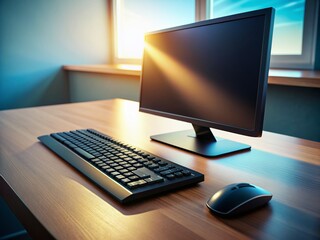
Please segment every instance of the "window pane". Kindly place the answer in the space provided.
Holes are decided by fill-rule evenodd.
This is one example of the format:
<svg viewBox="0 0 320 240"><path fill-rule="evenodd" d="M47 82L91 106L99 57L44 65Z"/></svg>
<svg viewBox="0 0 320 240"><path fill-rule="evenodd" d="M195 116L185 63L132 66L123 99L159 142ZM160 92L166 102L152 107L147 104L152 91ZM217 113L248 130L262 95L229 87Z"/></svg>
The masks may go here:
<svg viewBox="0 0 320 240"><path fill-rule="evenodd" d="M191 23L195 21L195 0L128 0L118 0L116 3L116 28L117 40L116 38L117 50L116 48L118 58L141 58L143 49L143 41L144 33L150 31Z"/></svg>
<svg viewBox="0 0 320 240"><path fill-rule="evenodd" d="M262 0L264 1L256 0L241 0L237 1L231 0L211 0L210 18L215 18L238 13L248 11L269 7L274 7L276 10L274 28L272 48L272 55L301 55L302 53L303 26L305 7L305 0Z"/></svg>

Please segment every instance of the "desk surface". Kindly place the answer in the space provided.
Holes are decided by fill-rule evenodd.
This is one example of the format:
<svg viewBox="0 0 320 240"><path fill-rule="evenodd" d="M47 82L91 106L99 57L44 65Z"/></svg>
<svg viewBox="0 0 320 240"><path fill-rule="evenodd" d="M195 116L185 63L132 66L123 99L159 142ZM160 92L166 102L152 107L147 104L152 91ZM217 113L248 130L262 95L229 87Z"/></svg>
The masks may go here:
<svg viewBox="0 0 320 240"><path fill-rule="evenodd" d="M4 111L0 112L0 174L4 178L0 181L1 193L33 237L52 237L60 239L90 238L97 239L253 239L320 239L320 143L295 138L282 135L264 132L262 138L252 138L214 130L216 135L252 145L251 151L231 155L214 159L205 158L149 140L149 135L191 128L189 124L148 114L138 112L138 103L118 99L106 101L99 101ZM93 128L136 146L205 174L205 181L195 186L154 197L129 205L120 204L40 143L36 137L49 133L83 128ZM231 219L218 218L210 213L205 204L210 196L224 186L235 182L250 182L271 191L274 195L269 205L246 215Z"/></svg>

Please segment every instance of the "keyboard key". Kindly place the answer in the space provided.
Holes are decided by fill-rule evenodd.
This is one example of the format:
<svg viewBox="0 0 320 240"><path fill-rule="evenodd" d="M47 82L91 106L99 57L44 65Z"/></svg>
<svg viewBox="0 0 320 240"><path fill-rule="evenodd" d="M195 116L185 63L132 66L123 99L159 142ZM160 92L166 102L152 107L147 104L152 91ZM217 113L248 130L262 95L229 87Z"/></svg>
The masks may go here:
<svg viewBox="0 0 320 240"><path fill-rule="evenodd" d="M130 182L131 180L127 178L122 178L121 181L122 183L126 184Z"/></svg>
<svg viewBox="0 0 320 240"><path fill-rule="evenodd" d="M127 172L122 174L125 176L128 177L134 175L132 172Z"/></svg>
<svg viewBox="0 0 320 240"><path fill-rule="evenodd" d="M160 172L161 175L164 176L169 174L173 174L175 172L171 170L168 170Z"/></svg>
<svg viewBox="0 0 320 240"><path fill-rule="evenodd" d="M145 167L138 169L132 172L141 178L147 178L151 176L151 173L153 176L153 172L152 172L146 168Z"/></svg>
<svg viewBox="0 0 320 240"><path fill-rule="evenodd" d="M72 143L73 142L65 141L64 144L66 144L68 147L73 149L77 147L77 146ZM86 151L87 151L87 149L83 149Z"/></svg>
<svg viewBox="0 0 320 240"><path fill-rule="evenodd" d="M169 174L165 176L166 178L170 179L170 180L175 178L175 175L173 174Z"/></svg>
<svg viewBox="0 0 320 240"><path fill-rule="evenodd" d="M138 187L139 185L138 181L133 181L135 182L130 182L127 184L129 188L133 189L134 188Z"/></svg>
<svg viewBox="0 0 320 240"><path fill-rule="evenodd" d="M111 174L112 172L116 172L115 171L113 168L109 168L105 170L106 173Z"/></svg>
<svg viewBox="0 0 320 240"><path fill-rule="evenodd" d="M156 172L159 173L157 172L162 172L167 170L170 168L166 167L162 167L158 168L152 170Z"/></svg>
<svg viewBox="0 0 320 240"><path fill-rule="evenodd" d="M134 175L133 175L128 178L131 180L138 180L140 178L138 176Z"/></svg>
<svg viewBox="0 0 320 240"><path fill-rule="evenodd" d="M147 161L143 163L144 166L148 166L153 164L153 162L149 161Z"/></svg>
<svg viewBox="0 0 320 240"><path fill-rule="evenodd" d="M147 184L147 182L143 180L140 180L136 181L128 183L128 185L131 189L132 188L140 187Z"/></svg>
<svg viewBox="0 0 320 240"><path fill-rule="evenodd" d="M68 141L66 139L58 134L54 134L56 133L52 134L50 135L59 141L61 142Z"/></svg>
<svg viewBox="0 0 320 240"><path fill-rule="evenodd" d="M153 181L151 182L158 182L163 180L164 179L160 176L159 176L150 170L144 167L139 169L138 169L135 171L132 172L141 178L149 178Z"/></svg>
<svg viewBox="0 0 320 240"><path fill-rule="evenodd" d="M158 164L154 164L154 163L148 166L149 169L155 169L159 167L159 165Z"/></svg>
<svg viewBox="0 0 320 240"><path fill-rule="evenodd" d="M164 180L161 176L155 175L154 174L151 178L152 182L154 183L163 182Z"/></svg>
<svg viewBox="0 0 320 240"><path fill-rule="evenodd" d="M114 172L111 172L111 175L115 177L116 176L120 174L120 173L116 171L112 171Z"/></svg>
<svg viewBox="0 0 320 240"><path fill-rule="evenodd" d="M152 159L152 161L156 163L157 163L161 161L161 159L157 158Z"/></svg>
<svg viewBox="0 0 320 240"><path fill-rule="evenodd" d="M102 156L102 154L98 152L92 153L92 155L96 157Z"/></svg>
<svg viewBox="0 0 320 240"><path fill-rule="evenodd" d="M183 175L187 176L191 175L191 172L187 170L183 170L182 173Z"/></svg>
<svg viewBox="0 0 320 240"><path fill-rule="evenodd" d="M74 148L73 150L79 154L80 155L87 159L92 159L96 157L94 156L89 153L85 151L80 148Z"/></svg>
<svg viewBox="0 0 320 240"><path fill-rule="evenodd" d="M120 180L126 177L120 174L118 175L116 175L116 179Z"/></svg>
<svg viewBox="0 0 320 240"><path fill-rule="evenodd" d="M90 161L95 163L101 160L98 158L92 158L94 159L90 159Z"/></svg>
<svg viewBox="0 0 320 240"><path fill-rule="evenodd" d="M104 163L97 164L99 165L97 166L101 167L108 166Z"/></svg>
<svg viewBox="0 0 320 240"><path fill-rule="evenodd" d="M159 164L157 165L162 166L166 166L168 164L165 162L161 161L157 163Z"/></svg>
<svg viewBox="0 0 320 240"><path fill-rule="evenodd" d="M132 165L134 166L132 167L139 168L143 167L143 165L139 163L137 163Z"/></svg>

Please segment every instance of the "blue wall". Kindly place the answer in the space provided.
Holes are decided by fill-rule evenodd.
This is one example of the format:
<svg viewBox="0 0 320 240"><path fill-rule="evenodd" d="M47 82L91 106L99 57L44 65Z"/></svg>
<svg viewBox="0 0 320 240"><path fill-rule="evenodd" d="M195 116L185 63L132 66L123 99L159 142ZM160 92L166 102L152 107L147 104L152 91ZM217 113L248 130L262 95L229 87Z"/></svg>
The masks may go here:
<svg viewBox="0 0 320 240"><path fill-rule="evenodd" d="M320 89L318 88L295 87L289 86L269 85L268 88L266 106L264 124L264 130L283 134L316 141L320 141Z"/></svg>
<svg viewBox="0 0 320 240"><path fill-rule="evenodd" d="M108 62L108 41L107 0L55 0L51 1L41 0L0 0L0 110L14 108L69 102L69 89L65 73L61 70L61 66L67 64L98 64Z"/></svg>

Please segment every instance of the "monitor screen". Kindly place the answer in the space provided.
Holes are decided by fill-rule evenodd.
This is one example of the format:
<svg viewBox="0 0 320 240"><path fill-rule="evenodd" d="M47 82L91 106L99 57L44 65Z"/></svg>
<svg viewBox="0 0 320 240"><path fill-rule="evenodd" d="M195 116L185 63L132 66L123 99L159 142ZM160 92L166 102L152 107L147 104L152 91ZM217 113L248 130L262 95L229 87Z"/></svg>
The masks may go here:
<svg viewBox="0 0 320 240"><path fill-rule="evenodd" d="M274 10L271 8L214 19L145 34L145 46L143 60L141 80L140 111L146 112L189 122L198 127L215 128L251 136L260 136L262 132L264 111L270 55Z"/></svg>

